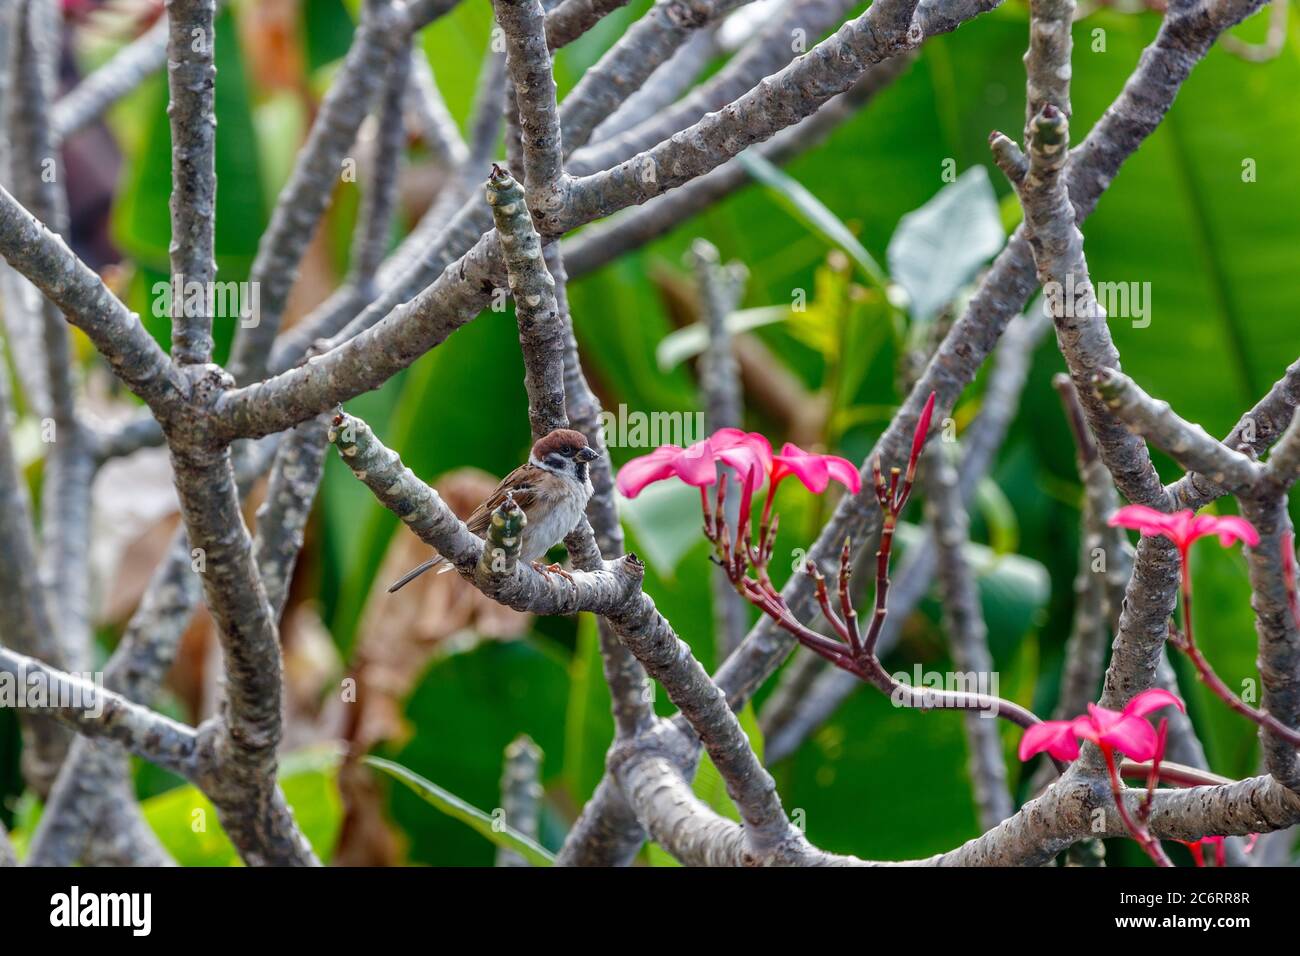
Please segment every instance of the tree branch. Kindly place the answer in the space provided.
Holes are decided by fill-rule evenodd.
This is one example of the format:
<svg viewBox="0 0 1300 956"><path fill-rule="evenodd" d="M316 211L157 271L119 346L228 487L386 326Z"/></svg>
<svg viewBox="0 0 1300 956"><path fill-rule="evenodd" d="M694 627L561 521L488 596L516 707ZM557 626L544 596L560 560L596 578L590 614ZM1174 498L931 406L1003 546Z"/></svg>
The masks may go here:
<svg viewBox="0 0 1300 956"><path fill-rule="evenodd" d="M212 352L211 286L216 270L214 255L216 191L215 154L215 30L216 0L166 0L169 35L167 47L172 170L170 266L173 279L179 279L183 290L193 283L202 286L204 307L193 315L188 294L176 295L172 304L172 356L180 364L203 364L210 360Z"/></svg>

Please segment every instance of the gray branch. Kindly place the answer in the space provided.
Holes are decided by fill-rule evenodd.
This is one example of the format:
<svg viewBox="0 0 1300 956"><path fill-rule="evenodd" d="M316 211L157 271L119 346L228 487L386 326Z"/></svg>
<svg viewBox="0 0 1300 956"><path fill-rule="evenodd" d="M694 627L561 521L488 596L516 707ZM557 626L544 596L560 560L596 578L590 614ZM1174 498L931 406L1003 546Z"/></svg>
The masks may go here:
<svg viewBox="0 0 1300 956"><path fill-rule="evenodd" d="M486 187L486 198L494 218L507 269L509 287L515 302L520 341L525 367L525 379L532 435L535 441L556 428L567 427L564 384L564 328L556 298L556 283L544 261L541 242L521 186L503 168L495 167Z"/></svg>
<svg viewBox="0 0 1300 956"><path fill-rule="evenodd" d="M167 0L169 115L172 146L172 170L170 263L172 276L180 279L182 290L195 282L203 288L204 308L191 315L189 294L177 294L172 304L172 356L180 364L203 364L211 359L212 337L209 289L216 272L214 253L216 195L215 148L215 30L216 0Z"/></svg>
<svg viewBox="0 0 1300 956"><path fill-rule="evenodd" d="M944 623L955 670L984 676L993 672L993 660L987 643L987 632L974 575L962 551L969 545L969 521L962 498L957 474L942 442L929 449L922 471L926 492L926 510L932 526L937 556L936 570L943 604ZM990 829L1014 812L998 723L982 713L970 710L963 715L969 753L970 776L981 828Z"/></svg>
<svg viewBox="0 0 1300 956"><path fill-rule="evenodd" d="M721 428L743 426L742 392L738 366L726 320L739 305L744 293L747 271L741 263L721 264L717 249L706 240L698 239L692 245L690 256L694 269L702 323L707 326L708 343L700 363L699 372L704 398L706 429L710 434ZM713 568L711 578L718 660L724 659L739 645L748 629L748 603L731 584L722 568ZM727 501L727 519L730 527L737 527L739 501Z"/></svg>
<svg viewBox="0 0 1300 956"><path fill-rule="evenodd" d="M1252 459L1214 439L1204 429L1177 416L1166 402L1153 399L1128 377L1112 369L1106 369L1094 375L1094 390L1116 416L1133 430L1169 455L1186 471L1203 474L1216 484L1234 492L1244 491L1254 486L1263 470Z"/></svg>
<svg viewBox="0 0 1300 956"><path fill-rule="evenodd" d="M344 159L391 66L400 60L409 63L409 40L411 25L405 6L392 0L366 0L360 24L340 73L326 95L288 181L278 199L270 223L260 240L250 279L260 285L260 312L257 323L238 330L228 367L238 382L256 381L263 373L303 254L341 178Z"/></svg>
<svg viewBox="0 0 1300 956"><path fill-rule="evenodd" d="M536 841L538 833L539 803L543 793L539 779L542 753L539 747L526 735L519 735L506 747L501 788L504 823L516 831ZM521 867L529 865L522 856L503 848L497 848L496 863L497 867Z"/></svg>

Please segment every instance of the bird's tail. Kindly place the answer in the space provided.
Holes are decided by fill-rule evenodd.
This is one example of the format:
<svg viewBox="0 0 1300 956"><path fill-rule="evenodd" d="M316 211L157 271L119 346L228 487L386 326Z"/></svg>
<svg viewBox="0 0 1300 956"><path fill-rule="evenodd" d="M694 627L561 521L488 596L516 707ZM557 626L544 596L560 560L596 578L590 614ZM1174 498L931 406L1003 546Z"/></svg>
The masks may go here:
<svg viewBox="0 0 1300 956"><path fill-rule="evenodd" d="M445 557L438 555L421 564L405 574L388 588L388 593L394 593L422 574L440 564L444 563ZM453 565L448 562L444 567L440 568L438 574L452 569Z"/></svg>

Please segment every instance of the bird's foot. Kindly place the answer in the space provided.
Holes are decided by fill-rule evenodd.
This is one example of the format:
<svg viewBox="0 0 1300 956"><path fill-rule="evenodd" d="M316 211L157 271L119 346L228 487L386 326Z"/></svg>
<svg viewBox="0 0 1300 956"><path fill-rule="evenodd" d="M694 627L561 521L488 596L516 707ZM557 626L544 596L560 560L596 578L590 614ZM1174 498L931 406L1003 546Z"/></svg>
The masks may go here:
<svg viewBox="0 0 1300 956"><path fill-rule="evenodd" d="M576 582L570 573L563 569L560 564L556 563L546 565L539 561L534 561L530 563L534 570L548 577L553 573L560 576L576 586Z"/></svg>

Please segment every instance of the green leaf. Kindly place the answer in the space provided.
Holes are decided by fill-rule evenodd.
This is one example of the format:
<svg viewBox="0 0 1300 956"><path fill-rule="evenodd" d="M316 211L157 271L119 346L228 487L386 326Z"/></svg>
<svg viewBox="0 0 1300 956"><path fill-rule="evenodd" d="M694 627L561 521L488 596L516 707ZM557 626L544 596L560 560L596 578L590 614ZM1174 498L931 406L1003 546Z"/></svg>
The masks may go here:
<svg viewBox="0 0 1300 956"><path fill-rule="evenodd" d="M968 283L984 263L1001 249L1005 239L999 206L987 173L983 166L974 166L941 190L927 203L900 220L887 249L887 258L891 273L907 292L910 300L910 312L914 320L928 321Z"/></svg>
<svg viewBox="0 0 1300 956"><path fill-rule="evenodd" d="M751 176L768 187L800 222L846 253L873 284L883 289L889 280L881 267L853 233L828 207L797 180L751 150L740 153L737 159Z"/></svg>
<svg viewBox="0 0 1300 956"><path fill-rule="evenodd" d="M141 802L144 816L170 854L183 866L242 866L235 849L219 825L215 808L201 791L191 785L183 785ZM327 861L333 850L342 816L342 808L337 786L338 750L333 748L318 748L292 755L285 760L280 773L280 786L298 824L319 857Z"/></svg>
<svg viewBox="0 0 1300 956"><path fill-rule="evenodd" d="M407 702L402 717L416 732L399 748L380 754L428 779L445 782L459 798L479 807L499 808L503 750L519 733L527 733L545 753L542 784L548 787L565 765L565 707L570 693L567 658L552 643L540 638L525 640L481 642L472 649L435 660ZM435 865L492 865L492 847L448 817L432 813L406 788L393 788L387 799L390 816L408 837L410 862ZM544 827L537 842L554 847Z"/></svg>
<svg viewBox="0 0 1300 956"><path fill-rule="evenodd" d="M518 853L534 866L544 867L554 865L555 857L531 839L449 792L399 764L374 756L366 756L364 762L394 777L440 811L472 828L495 845Z"/></svg>
<svg viewBox="0 0 1300 956"><path fill-rule="evenodd" d="M352 17L341 0L315 0L300 7L300 27L303 38L309 72L342 58L346 55L351 42L355 27Z"/></svg>

